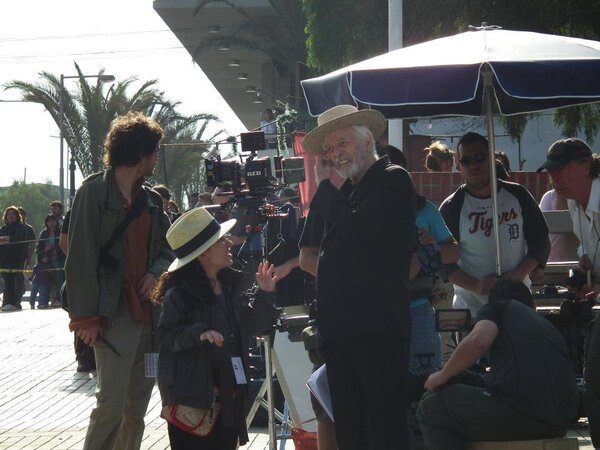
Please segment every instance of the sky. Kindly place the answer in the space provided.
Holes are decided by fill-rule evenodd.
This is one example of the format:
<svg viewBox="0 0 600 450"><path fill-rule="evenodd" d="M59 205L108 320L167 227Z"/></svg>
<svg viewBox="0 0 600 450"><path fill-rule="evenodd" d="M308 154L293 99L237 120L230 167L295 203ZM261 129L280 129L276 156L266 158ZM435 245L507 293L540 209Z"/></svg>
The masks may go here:
<svg viewBox="0 0 600 450"><path fill-rule="evenodd" d="M157 79L159 88L169 100L182 102L179 111L184 114L213 113L223 121L217 128L226 128L231 135L244 131L244 126L153 8L151 0L106 0L100 1L78 0L2 0L0 4L0 100L21 98L16 90L4 90L3 84L12 80L39 82L38 72L49 72L59 77L77 75L73 61L77 61L85 75L93 75L103 68L106 74L114 75L117 81L137 76L136 89L143 81ZM0 131L1 141L0 186L10 185L15 180L59 184L60 160L59 130L47 111L39 104L12 102L0 102ZM64 165L66 187L69 181L67 147L65 143ZM73 91L77 90L77 80L65 79L66 88ZM75 185L80 184L81 177L78 171Z"/></svg>

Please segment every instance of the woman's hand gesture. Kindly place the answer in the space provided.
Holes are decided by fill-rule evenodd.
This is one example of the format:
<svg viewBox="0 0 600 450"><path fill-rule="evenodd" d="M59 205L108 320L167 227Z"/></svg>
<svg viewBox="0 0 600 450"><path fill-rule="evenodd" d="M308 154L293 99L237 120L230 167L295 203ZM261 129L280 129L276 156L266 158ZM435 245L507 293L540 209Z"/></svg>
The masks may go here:
<svg viewBox="0 0 600 450"><path fill-rule="evenodd" d="M218 332L214 330L205 330L200 336L200 340L203 341L207 341L211 344L213 344L217 346L217 347L221 347L223 344L223 340L224 342L223 336Z"/></svg>
<svg viewBox="0 0 600 450"><path fill-rule="evenodd" d="M274 274L275 266L265 261L265 262L259 264L257 273L256 274L256 281L258 286L262 291L267 292L274 292L277 281L279 281L279 277Z"/></svg>

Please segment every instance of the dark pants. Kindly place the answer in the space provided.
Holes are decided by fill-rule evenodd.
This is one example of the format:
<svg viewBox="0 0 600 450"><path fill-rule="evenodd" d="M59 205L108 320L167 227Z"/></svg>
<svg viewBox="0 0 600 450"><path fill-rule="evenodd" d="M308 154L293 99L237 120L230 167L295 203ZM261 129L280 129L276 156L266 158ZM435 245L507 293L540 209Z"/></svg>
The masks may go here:
<svg viewBox="0 0 600 450"><path fill-rule="evenodd" d="M468 441L491 441L524 440L561 437L565 435L567 428L549 424L540 420L517 411L505 401L489 395L483 388L457 384L443 386L439 391L425 393L418 406L417 415L427 450L466 450Z"/></svg>
<svg viewBox="0 0 600 450"><path fill-rule="evenodd" d="M326 365L331 394L337 442L339 450L400 450L409 449L407 417L408 394L407 387L409 344L404 341L381 335L369 335L355 338L337 340L325 343Z"/></svg>
<svg viewBox="0 0 600 450"><path fill-rule="evenodd" d="M209 436L203 437L198 437L181 430L168 423L168 431L171 450L235 450L237 445L237 433L234 428L221 428L217 422L214 430Z"/></svg>
<svg viewBox="0 0 600 450"><path fill-rule="evenodd" d="M17 273L4 273L2 274L4 282L3 301L2 306L9 304L16 306L20 306L21 297L18 291Z"/></svg>
<svg viewBox="0 0 600 450"><path fill-rule="evenodd" d="M31 289L30 296L30 300L29 302L32 308L35 306L36 297L37 297L39 292L39 306L47 306L49 302L50 294L50 285L43 283L38 283L34 282Z"/></svg>
<svg viewBox="0 0 600 450"><path fill-rule="evenodd" d="M584 401L585 409L589 424L590 434L594 447L600 448L600 321L597 319L591 331L584 373L586 384L586 388L584 396Z"/></svg>

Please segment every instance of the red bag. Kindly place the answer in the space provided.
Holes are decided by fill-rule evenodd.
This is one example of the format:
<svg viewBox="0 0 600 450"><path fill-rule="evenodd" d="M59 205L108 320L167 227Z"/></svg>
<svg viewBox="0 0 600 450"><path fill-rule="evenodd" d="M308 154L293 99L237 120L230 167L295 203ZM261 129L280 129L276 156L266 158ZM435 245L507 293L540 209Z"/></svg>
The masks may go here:
<svg viewBox="0 0 600 450"><path fill-rule="evenodd" d="M161 411L161 417L174 426L181 430L199 437L206 437L211 433L215 426L220 412L220 403L214 401L211 408L195 408L183 405L164 405Z"/></svg>
<svg viewBox="0 0 600 450"><path fill-rule="evenodd" d="M294 444L295 450L318 450L317 436L317 432L308 432L298 426L296 427L292 427L291 434L292 439ZM300 425L317 419L313 419L300 423Z"/></svg>

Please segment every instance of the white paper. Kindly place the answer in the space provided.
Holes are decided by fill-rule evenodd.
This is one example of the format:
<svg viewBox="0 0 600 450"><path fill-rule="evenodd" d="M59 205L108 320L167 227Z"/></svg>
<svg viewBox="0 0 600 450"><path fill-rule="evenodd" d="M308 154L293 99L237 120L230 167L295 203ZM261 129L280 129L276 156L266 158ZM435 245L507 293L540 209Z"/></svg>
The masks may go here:
<svg viewBox="0 0 600 450"><path fill-rule="evenodd" d="M236 379L236 383L239 385L243 384L247 384L247 380L245 374L241 358L242 357L236 356L231 358L231 361L234 373Z"/></svg>
<svg viewBox="0 0 600 450"><path fill-rule="evenodd" d="M158 363L158 353L147 353L144 355L145 369L145 377L149 378L153 378L157 377Z"/></svg>
<svg viewBox="0 0 600 450"><path fill-rule="evenodd" d="M323 407L325 411L332 421L334 420L327 374L325 364L324 364L316 370L310 377L306 383L307 386L311 392Z"/></svg>

